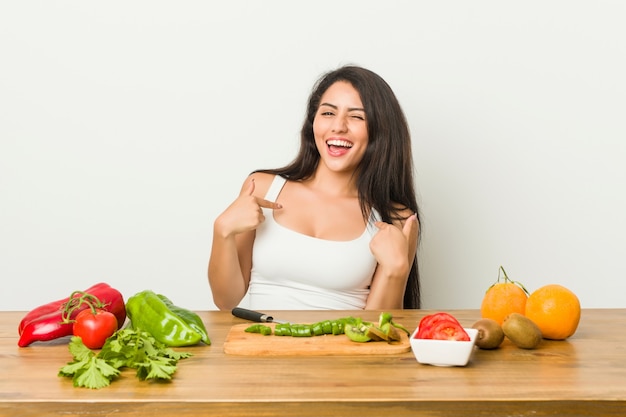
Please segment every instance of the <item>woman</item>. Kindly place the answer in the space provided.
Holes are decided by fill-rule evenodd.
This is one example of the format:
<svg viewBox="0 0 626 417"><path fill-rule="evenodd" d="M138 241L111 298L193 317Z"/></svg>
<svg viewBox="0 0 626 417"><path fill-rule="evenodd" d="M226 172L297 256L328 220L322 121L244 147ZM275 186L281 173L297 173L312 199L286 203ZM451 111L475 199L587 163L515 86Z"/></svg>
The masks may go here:
<svg viewBox="0 0 626 417"><path fill-rule="evenodd" d="M219 309L232 309L248 294L251 309L377 309L420 308L419 283L416 252L419 233L418 207L414 188L410 136L406 120L394 93L385 81L375 73L361 67L345 66L324 75L316 84L309 98L306 116L302 127L300 151L292 163L282 168L254 171L244 182L239 196L214 222L213 241L208 273L215 304Z"/></svg>

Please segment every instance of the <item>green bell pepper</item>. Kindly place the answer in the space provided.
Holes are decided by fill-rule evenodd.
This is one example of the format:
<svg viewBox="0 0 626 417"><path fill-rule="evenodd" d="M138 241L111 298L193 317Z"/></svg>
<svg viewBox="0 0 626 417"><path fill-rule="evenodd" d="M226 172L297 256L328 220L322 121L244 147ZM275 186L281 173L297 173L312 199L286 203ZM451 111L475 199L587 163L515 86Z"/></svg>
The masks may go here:
<svg viewBox="0 0 626 417"><path fill-rule="evenodd" d="M198 314L194 312L178 306L174 305L171 300L162 294L156 295L168 306L170 310L181 318L188 323L190 327L191 327L202 336L201 339L205 344L210 345L211 343L204 323Z"/></svg>
<svg viewBox="0 0 626 417"><path fill-rule="evenodd" d="M169 346L188 346L197 344L201 341L211 344L201 319L194 313L173 305L167 297L160 296L150 290L144 290L129 298L126 304L127 314L133 328L143 330L151 334L157 340Z"/></svg>

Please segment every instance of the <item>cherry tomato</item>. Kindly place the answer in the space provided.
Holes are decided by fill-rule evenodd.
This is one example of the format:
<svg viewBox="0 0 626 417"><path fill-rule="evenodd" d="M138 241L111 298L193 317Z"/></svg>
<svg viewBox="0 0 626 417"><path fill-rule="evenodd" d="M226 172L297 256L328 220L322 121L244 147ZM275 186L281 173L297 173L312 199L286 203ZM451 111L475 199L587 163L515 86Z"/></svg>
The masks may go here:
<svg viewBox="0 0 626 417"><path fill-rule="evenodd" d="M91 349L98 349L103 346L107 338L111 336L117 330L118 326L117 319L113 313L100 309L95 309L95 313L89 308L80 312L76 317L73 327L73 335L81 337L85 346Z"/></svg>

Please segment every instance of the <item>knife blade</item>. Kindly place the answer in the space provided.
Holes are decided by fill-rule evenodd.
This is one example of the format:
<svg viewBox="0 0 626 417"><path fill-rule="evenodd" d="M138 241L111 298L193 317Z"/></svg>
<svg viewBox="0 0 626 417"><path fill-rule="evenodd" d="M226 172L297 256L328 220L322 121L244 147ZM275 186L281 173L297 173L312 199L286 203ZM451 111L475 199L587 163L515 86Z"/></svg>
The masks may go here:
<svg viewBox="0 0 626 417"><path fill-rule="evenodd" d="M262 322L283 323L287 323L286 321L280 320L275 319L273 316L263 313L243 308L237 307L232 310L232 314L237 317L244 319L249 320L256 322Z"/></svg>

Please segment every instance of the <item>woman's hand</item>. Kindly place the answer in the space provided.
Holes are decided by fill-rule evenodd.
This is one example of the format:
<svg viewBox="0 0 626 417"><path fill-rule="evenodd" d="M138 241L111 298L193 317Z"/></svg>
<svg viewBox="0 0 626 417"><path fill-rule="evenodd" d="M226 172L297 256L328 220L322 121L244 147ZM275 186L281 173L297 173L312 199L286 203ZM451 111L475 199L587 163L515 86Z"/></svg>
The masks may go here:
<svg viewBox="0 0 626 417"><path fill-rule="evenodd" d="M401 276L408 276L416 250L418 229L417 217L415 214L408 217L401 229L397 226L383 222L376 222L376 225L379 229L370 242L370 248L379 265L378 267L386 271L386 275Z"/></svg>
<svg viewBox="0 0 626 417"><path fill-rule="evenodd" d="M266 219L261 208L279 209L283 207L279 204L262 199L253 195L255 188L254 177L249 182L247 189L243 190L239 197L215 220L215 232L219 233L224 238L255 229Z"/></svg>
<svg viewBox="0 0 626 417"><path fill-rule="evenodd" d="M249 283L252 264L252 249L255 236L254 231L265 219L262 208L279 209L281 205L254 196L255 186L254 178L250 178L249 182L244 182L239 197L215 220L211 256L209 261L208 276L215 304L220 310L229 310L236 306L245 296Z"/></svg>
<svg viewBox="0 0 626 417"><path fill-rule="evenodd" d="M379 222L375 223L379 229L370 242L370 248L378 263L370 288L370 292L365 309L403 309L403 298L409 273L416 254L418 238L418 223L416 215L410 215L402 226Z"/></svg>

